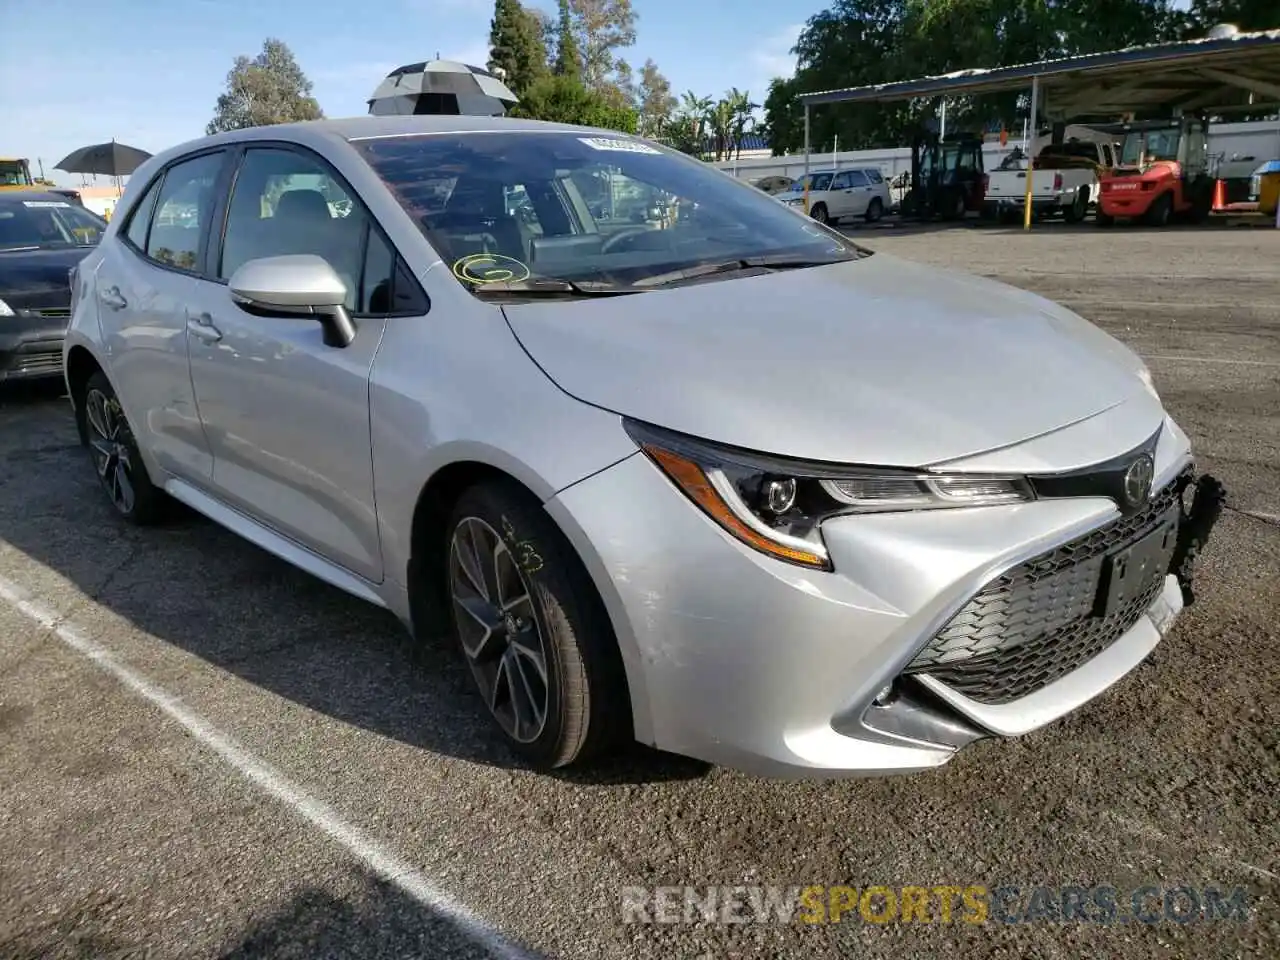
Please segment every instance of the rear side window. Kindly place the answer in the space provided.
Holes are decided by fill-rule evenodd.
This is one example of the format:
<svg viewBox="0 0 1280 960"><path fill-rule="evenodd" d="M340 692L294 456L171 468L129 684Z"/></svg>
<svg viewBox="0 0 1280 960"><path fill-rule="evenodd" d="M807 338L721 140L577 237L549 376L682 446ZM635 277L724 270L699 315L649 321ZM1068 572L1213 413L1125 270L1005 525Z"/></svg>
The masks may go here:
<svg viewBox="0 0 1280 960"><path fill-rule="evenodd" d="M197 269L201 234L210 219L214 202L214 189L223 160L221 152L200 156L174 165L168 169L159 192L145 251L149 258L165 265L192 271Z"/></svg>
<svg viewBox="0 0 1280 960"><path fill-rule="evenodd" d="M152 183L132 213L126 232L127 239L138 251L145 251L147 235L153 211L163 178L158 176Z"/></svg>
<svg viewBox="0 0 1280 960"><path fill-rule="evenodd" d="M884 182L884 179L880 171L876 169L867 169L865 173L872 184L879 184Z"/></svg>
<svg viewBox="0 0 1280 960"><path fill-rule="evenodd" d="M867 177L861 170L852 170L847 173L850 187L863 187L867 185Z"/></svg>

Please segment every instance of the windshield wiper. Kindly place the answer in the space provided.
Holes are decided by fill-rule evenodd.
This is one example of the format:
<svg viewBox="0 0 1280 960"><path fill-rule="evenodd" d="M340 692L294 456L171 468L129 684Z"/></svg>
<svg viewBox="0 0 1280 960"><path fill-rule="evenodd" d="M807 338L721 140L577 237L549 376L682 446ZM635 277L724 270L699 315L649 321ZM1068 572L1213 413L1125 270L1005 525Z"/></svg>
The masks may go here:
<svg viewBox="0 0 1280 960"><path fill-rule="evenodd" d="M810 268L844 262L854 258L821 259L789 257L747 257L717 262L700 264L647 277L634 282L633 287L650 288L687 280L754 269L779 270Z"/></svg>
<svg viewBox="0 0 1280 960"><path fill-rule="evenodd" d="M596 281L570 281L558 278L532 277L524 280L481 283L473 285L473 293L481 297L494 297L562 299L617 296L641 292L613 284Z"/></svg>

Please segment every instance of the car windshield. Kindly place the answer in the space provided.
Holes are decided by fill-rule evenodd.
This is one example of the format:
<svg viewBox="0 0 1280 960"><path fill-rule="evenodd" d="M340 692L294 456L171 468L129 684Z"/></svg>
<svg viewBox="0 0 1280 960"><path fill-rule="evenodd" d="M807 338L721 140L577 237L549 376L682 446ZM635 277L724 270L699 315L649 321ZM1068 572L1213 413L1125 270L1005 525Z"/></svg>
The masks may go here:
<svg viewBox="0 0 1280 960"><path fill-rule="evenodd" d="M747 269L781 260L794 267L856 259L866 253L838 234L795 214L766 195L694 159L636 138L573 131L457 133L388 137L353 142L443 258L452 265L454 276L480 294L486 286L562 281L597 291L632 292L694 277L711 280L732 272L735 261Z"/></svg>
<svg viewBox="0 0 1280 960"><path fill-rule="evenodd" d="M1137 165L1161 160L1170 161L1177 160L1181 136L1178 129L1158 130L1128 132L1123 142L1121 163L1125 165Z"/></svg>
<svg viewBox="0 0 1280 960"><path fill-rule="evenodd" d="M21 199L7 197L0 200L0 250L31 249L96 245L107 226L106 222L82 207L66 201Z"/></svg>

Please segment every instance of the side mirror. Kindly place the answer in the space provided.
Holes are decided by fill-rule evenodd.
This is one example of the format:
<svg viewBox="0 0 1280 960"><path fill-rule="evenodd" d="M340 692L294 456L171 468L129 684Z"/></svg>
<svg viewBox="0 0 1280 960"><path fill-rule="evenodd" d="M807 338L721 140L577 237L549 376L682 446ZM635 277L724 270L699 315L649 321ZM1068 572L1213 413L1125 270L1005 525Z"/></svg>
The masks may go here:
<svg viewBox="0 0 1280 960"><path fill-rule="evenodd" d="M317 255L302 254L261 258L248 261L236 270L229 280L228 287L233 300L248 312L263 316L314 316L324 328L326 344L337 347L347 347L356 337L356 328L345 307L348 292L344 283L327 261Z"/></svg>

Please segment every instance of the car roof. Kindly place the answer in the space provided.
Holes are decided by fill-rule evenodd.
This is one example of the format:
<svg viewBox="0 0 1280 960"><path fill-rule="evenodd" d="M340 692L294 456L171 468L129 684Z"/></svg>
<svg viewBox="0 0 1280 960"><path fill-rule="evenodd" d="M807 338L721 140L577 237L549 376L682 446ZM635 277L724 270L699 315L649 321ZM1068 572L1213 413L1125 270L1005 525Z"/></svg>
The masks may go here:
<svg viewBox="0 0 1280 960"><path fill-rule="evenodd" d="M65 194L55 192L38 190L20 189L22 190L12 190L0 191L0 204L9 201L27 201L71 203Z"/></svg>
<svg viewBox="0 0 1280 960"><path fill-rule="evenodd" d="M136 170L130 179L150 180L155 171L175 160L200 151L247 141L283 141L317 148L325 143L346 143L379 138L433 134L495 132L564 132L619 138L631 136L614 130L508 117L489 117L469 115L364 116L337 118L243 128L179 143L155 155Z"/></svg>

